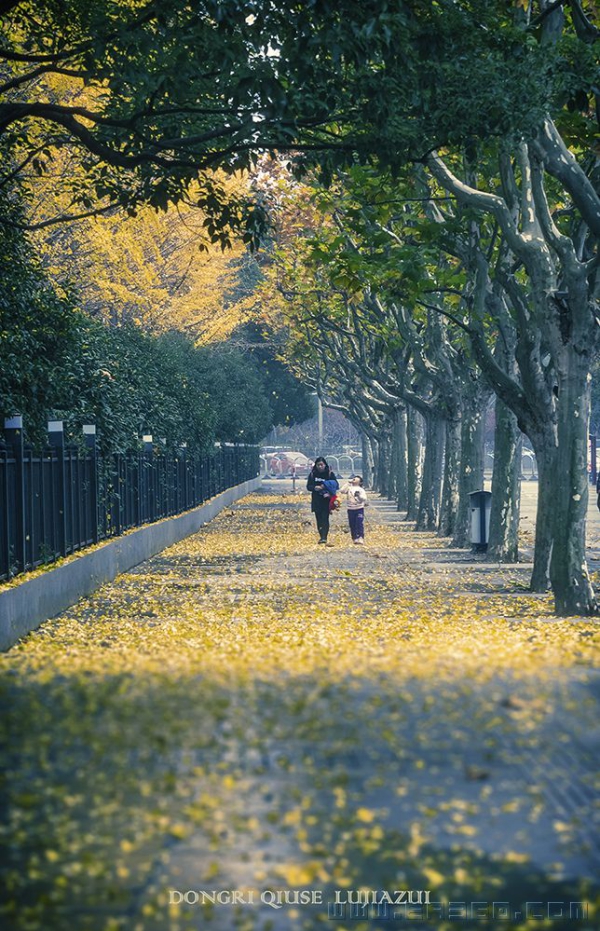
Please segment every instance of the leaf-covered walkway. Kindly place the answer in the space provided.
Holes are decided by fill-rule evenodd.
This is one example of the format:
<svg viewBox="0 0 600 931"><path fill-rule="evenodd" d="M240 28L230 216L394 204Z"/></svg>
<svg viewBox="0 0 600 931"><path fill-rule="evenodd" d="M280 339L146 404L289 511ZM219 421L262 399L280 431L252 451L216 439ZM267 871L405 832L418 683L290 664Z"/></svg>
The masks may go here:
<svg viewBox="0 0 600 931"><path fill-rule="evenodd" d="M141 931L290 929L447 928L469 927L540 928L540 920L523 924L525 902L535 902L531 913L563 907L551 928L595 929L600 859L597 806L600 753L597 621L554 619L549 598L527 594L527 567L492 568L429 534L415 534L385 502L374 501L368 516L367 547L352 547L342 512L334 517L333 548L318 547L306 498L266 492L244 499L195 536L162 553L47 624L0 659L5 765L1 926L16 931ZM432 907L389 907L387 923L373 906L360 918L341 904L360 890L429 890ZM266 890L303 890L315 904L260 902ZM201 891L240 891L238 904L195 903ZM589 918L572 922L568 903L588 902ZM495 903L499 921L486 923Z"/></svg>

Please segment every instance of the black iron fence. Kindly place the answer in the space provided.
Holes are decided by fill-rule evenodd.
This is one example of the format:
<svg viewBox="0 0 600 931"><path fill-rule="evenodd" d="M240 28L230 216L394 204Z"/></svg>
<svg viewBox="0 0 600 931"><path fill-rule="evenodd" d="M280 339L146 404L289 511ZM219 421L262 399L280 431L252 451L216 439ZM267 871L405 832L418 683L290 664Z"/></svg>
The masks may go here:
<svg viewBox="0 0 600 931"><path fill-rule="evenodd" d="M100 457L91 436L90 449L84 451L62 445L62 432L49 433L54 445L37 452L23 444L22 429L6 429L6 443L0 445L0 580L6 580L138 526L182 513L201 504L226 489L256 477L259 473L259 447L223 444L204 456L193 456L183 449L170 453L146 443L146 451Z"/></svg>

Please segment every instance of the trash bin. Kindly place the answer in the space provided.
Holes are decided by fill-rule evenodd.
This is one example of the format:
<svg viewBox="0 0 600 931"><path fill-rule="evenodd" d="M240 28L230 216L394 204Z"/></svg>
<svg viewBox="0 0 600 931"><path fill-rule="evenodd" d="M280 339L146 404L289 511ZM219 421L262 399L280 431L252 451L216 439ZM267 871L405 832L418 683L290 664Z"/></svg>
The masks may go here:
<svg viewBox="0 0 600 931"><path fill-rule="evenodd" d="M488 545L491 508L491 492L483 491L477 491L470 494L470 538L474 548L480 551L485 551Z"/></svg>

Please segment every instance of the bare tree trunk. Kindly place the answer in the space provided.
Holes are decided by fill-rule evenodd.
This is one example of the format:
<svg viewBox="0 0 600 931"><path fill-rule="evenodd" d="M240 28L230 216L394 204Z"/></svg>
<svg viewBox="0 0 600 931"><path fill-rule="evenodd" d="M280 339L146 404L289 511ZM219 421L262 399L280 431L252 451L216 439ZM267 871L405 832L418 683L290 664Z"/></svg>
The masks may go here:
<svg viewBox="0 0 600 931"><path fill-rule="evenodd" d="M500 399L496 398L495 410L496 414L490 524L487 558L493 561L510 563L518 561L518 538L520 507L520 483L522 438L515 416Z"/></svg>
<svg viewBox="0 0 600 931"><path fill-rule="evenodd" d="M371 437L371 446L373 457L373 490L378 493L381 493L380 478L380 469L379 465L380 455L380 448L379 439L373 435Z"/></svg>
<svg viewBox="0 0 600 931"><path fill-rule="evenodd" d="M391 423L391 429L386 434L386 439L385 444L386 448L385 475L385 495L390 500L395 500L396 494L396 457L397 451L395 445L395 441L394 416Z"/></svg>
<svg viewBox="0 0 600 931"><path fill-rule="evenodd" d="M590 403L589 358L577 352L572 345L566 345L562 354L558 391L558 446L553 476L553 522L554 528L550 572L557 613L563 616L596 614L598 607L590 581L586 562L585 545L588 496L587 453Z"/></svg>
<svg viewBox="0 0 600 931"><path fill-rule="evenodd" d="M385 497L389 497L389 483L390 461L390 446L389 437L386 431L382 431L378 439L377 483L379 492Z"/></svg>
<svg viewBox="0 0 600 931"><path fill-rule="evenodd" d="M398 510L406 510L408 506L408 476L407 453L407 412L405 407L400 407L396 412L394 431L394 440L396 452L395 463L396 486L395 490Z"/></svg>
<svg viewBox="0 0 600 931"><path fill-rule="evenodd" d="M385 497L387 492L387 471L388 451L386 439L382 432L377 438L376 445L377 456L376 457L376 480L378 492Z"/></svg>
<svg viewBox="0 0 600 931"><path fill-rule="evenodd" d="M407 445L408 472L407 495L407 520L417 520L418 510L422 487L423 439L423 432L424 428L422 415L416 408L409 406L407 414L408 418Z"/></svg>
<svg viewBox="0 0 600 931"><path fill-rule="evenodd" d="M365 487L370 488L373 486L374 471L374 459L371 441L368 435L363 431L361 431L362 459L362 476Z"/></svg>
<svg viewBox="0 0 600 931"><path fill-rule="evenodd" d="M470 508L469 493L483 489L484 479L484 418L483 413L487 404L488 393L475 386L474 390L465 392L463 402L461 461L459 489L459 503L453 542L458 547L469 546Z"/></svg>
<svg viewBox="0 0 600 931"><path fill-rule="evenodd" d="M446 427L445 461L439 532L440 536L452 536L455 531L459 500L459 480L461 445L461 415L447 419Z"/></svg>
<svg viewBox="0 0 600 931"><path fill-rule="evenodd" d="M394 411L391 418L391 429L388 438L388 452L387 456L388 464L388 468L386 478L386 497L390 500L396 500L397 478L396 472L397 466L398 452L396 438L396 412Z"/></svg>
<svg viewBox="0 0 600 931"><path fill-rule="evenodd" d="M550 585L549 572L549 566L552 549L553 531L553 516L555 488L554 483L554 473L556 469L556 447L529 436L535 451L538 471L538 495L535 536L534 562L530 586L531 591L541 593L547 591Z"/></svg>
<svg viewBox="0 0 600 931"><path fill-rule="evenodd" d="M434 414L430 414L425 418L426 423L425 460L424 459L422 488L416 526L415 530L437 530L439 522L445 431L445 423L443 418Z"/></svg>

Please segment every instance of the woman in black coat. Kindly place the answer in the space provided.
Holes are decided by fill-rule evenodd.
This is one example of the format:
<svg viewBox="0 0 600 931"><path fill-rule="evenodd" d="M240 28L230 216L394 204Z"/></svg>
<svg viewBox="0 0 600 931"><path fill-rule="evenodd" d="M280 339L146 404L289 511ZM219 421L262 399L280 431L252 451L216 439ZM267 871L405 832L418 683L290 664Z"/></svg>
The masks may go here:
<svg viewBox="0 0 600 931"><path fill-rule="evenodd" d="M311 509L315 515L317 528L320 535L319 544L326 544L329 531L329 497L325 497L323 482L328 481L334 481L339 488L335 475L328 465L324 457L318 457L315 462L307 481L307 489L312 492Z"/></svg>

